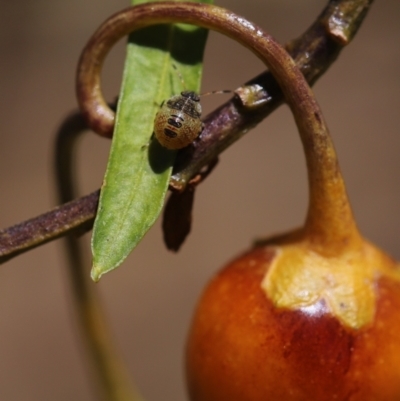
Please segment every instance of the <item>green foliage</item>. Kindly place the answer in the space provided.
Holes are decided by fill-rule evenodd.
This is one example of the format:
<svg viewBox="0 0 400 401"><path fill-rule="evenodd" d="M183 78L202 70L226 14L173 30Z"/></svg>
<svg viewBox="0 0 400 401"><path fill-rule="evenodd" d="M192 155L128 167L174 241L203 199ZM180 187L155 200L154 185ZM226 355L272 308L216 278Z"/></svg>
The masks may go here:
<svg viewBox="0 0 400 401"><path fill-rule="evenodd" d="M152 26L133 33L129 40L121 90L119 98L116 122L107 169L102 187L98 211L93 230L92 241L93 264L91 273L93 280L98 281L103 274L118 267L143 237L160 214L168 187L176 152L164 148L152 137L154 117L163 100L185 89L199 91L200 86L202 57L207 34L204 29L181 24ZM183 77L184 87L181 79L174 69L173 64ZM134 5L145 1L133 1Z"/></svg>

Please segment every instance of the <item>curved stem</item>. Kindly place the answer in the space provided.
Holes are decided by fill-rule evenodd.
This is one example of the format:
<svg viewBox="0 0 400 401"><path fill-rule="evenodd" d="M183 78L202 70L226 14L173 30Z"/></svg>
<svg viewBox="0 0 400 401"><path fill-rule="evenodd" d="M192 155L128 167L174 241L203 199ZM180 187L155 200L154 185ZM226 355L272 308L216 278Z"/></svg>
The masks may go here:
<svg viewBox="0 0 400 401"><path fill-rule="evenodd" d="M360 235L354 221L333 145L321 111L308 84L290 56L273 38L251 22L225 9L211 5L187 3L172 3L165 2L137 6L126 9L109 18L93 35L83 52L78 66L77 79L77 87L78 101L89 124L94 130L106 135L110 134L114 122L113 117L101 93L100 77L101 67L108 52L117 40L131 32L149 25L180 22L201 26L221 33L237 41L249 49L265 63L283 91L284 96L293 113L303 144L308 168L310 192L309 209L305 226L306 237L314 246L316 251L325 253L328 248L335 254L349 243L360 239ZM325 247L327 242L336 246Z"/></svg>
<svg viewBox="0 0 400 401"><path fill-rule="evenodd" d="M133 387L126 368L115 347L100 300L85 266L91 266L85 261L83 248L78 237L70 235L65 238L66 257L72 289L72 294L76 313L92 364L93 370L96 374L99 388L104 399L110 401L140 401L141 399ZM75 113L68 117L61 126L57 134L54 160L58 198L61 203L71 201L76 195L76 190L74 182L73 160L77 141L86 129L87 125L80 114Z"/></svg>

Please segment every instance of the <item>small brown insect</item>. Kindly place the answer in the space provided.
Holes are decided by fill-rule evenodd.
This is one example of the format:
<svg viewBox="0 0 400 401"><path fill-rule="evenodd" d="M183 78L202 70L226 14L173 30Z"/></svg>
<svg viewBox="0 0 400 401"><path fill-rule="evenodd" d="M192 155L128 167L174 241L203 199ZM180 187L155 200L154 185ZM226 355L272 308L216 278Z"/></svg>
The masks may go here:
<svg viewBox="0 0 400 401"><path fill-rule="evenodd" d="M180 149L187 146L195 140L201 132L203 124L200 119L202 109L200 103L200 96L192 91L184 91L179 95L175 95L163 103L155 118L154 125L154 132L157 139L161 145L169 149Z"/></svg>

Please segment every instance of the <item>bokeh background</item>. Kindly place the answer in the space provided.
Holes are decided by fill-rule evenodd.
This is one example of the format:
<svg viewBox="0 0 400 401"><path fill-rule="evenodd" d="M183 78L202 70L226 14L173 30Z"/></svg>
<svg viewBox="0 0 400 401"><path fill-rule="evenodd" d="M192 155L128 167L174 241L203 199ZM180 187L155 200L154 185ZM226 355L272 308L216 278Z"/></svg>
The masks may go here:
<svg viewBox="0 0 400 401"><path fill-rule="evenodd" d="M172 254L164 248L158 223L119 270L105 276L97 286L118 344L138 387L147 400L185 400L183 357L185 338L196 301L204 285L219 267L248 247L255 238L286 230L303 223L307 203L307 188L304 160L298 136L287 106L281 108L222 155L218 168L197 191L193 232L180 253ZM93 30L110 14L128 5L127 0L15 1L1 0L0 8L0 227L5 227L42 213L55 205L52 165L54 133L58 124L68 112L76 107L74 92L74 71L80 51ZM377 0L357 37L327 74L316 84L315 90L333 135L357 220L364 234L400 260L400 77L400 2L396 0ZM60 240L20 256L0 267L0 401L28 400L89 401L98 399L89 382L89 369L72 311L66 270ZM263 26L282 43L298 35L311 24L327 1L321 0L219 0L218 4L230 8ZM246 50L217 34L211 34L206 51L203 90L234 88L263 70L261 63ZM78 166L81 192L85 194L99 187L109 151L109 142L89 133L83 138L76 162ZM109 100L118 92L125 46L121 43L108 59L104 80ZM211 110L222 98L210 97L204 100L205 109Z"/></svg>

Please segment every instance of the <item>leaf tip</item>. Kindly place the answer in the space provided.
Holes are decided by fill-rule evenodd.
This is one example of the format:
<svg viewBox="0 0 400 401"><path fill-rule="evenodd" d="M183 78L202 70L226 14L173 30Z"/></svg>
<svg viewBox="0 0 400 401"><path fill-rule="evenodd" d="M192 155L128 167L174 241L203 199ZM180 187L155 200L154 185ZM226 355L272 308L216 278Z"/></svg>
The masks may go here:
<svg viewBox="0 0 400 401"><path fill-rule="evenodd" d="M98 282L100 279L104 271L103 270L100 266L98 266L93 263L91 271L91 277L94 282Z"/></svg>

